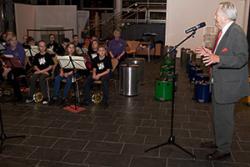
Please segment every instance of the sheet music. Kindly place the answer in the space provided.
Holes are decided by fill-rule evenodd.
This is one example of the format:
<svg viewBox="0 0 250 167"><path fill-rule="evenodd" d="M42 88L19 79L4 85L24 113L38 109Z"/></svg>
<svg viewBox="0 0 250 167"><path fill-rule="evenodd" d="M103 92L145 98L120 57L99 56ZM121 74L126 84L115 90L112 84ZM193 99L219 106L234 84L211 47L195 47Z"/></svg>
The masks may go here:
<svg viewBox="0 0 250 167"><path fill-rule="evenodd" d="M54 46L50 46L52 47L47 48L47 52L50 54L55 54L54 50Z"/></svg>
<svg viewBox="0 0 250 167"><path fill-rule="evenodd" d="M92 53L91 55L92 59L96 58L97 57L97 53Z"/></svg>
<svg viewBox="0 0 250 167"><path fill-rule="evenodd" d="M75 65L75 69L86 69L85 63L84 62L84 58L80 56L71 56L72 62L70 62L70 56L66 55L64 56L56 56L59 61L59 63L61 67L61 68L68 69L73 69L74 67ZM73 65L72 63L74 63L74 66Z"/></svg>
<svg viewBox="0 0 250 167"><path fill-rule="evenodd" d="M3 56L5 57L4 61L6 65L12 68L22 68L23 66L20 61L17 57L14 57L14 55L8 54L4 54Z"/></svg>
<svg viewBox="0 0 250 167"><path fill-rule="evenodd" d="M0 50L5 50L7 48L5 48L3 43L1 43L0 46Z"/></svg>
<svg viewBox="0 0 250 167"><path fill-rule="evenodd" d="M81 48L77 47L76 48L76 53L80 55L84 53L83 52Z"/></svg>
<svg viewBox="0 0 250 167"><path fill-rule="evenodd" d="M38 46L31 46L31 49L25 49L25 55L28 57L35 56L38 52L39 54L39 50Z"/></svg>
<svg viewBox="0 0 250 167"><path fill-rule="evenodd" d="M10 54L4 54L4 57L9 58L13 58L14 56Z"/></svg>

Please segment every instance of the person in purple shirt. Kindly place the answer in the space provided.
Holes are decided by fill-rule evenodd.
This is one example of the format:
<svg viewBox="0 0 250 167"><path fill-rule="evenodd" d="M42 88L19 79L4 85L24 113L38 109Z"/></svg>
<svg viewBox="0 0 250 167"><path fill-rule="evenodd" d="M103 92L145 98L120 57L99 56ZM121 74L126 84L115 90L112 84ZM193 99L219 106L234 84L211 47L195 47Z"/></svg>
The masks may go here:
<svg viewBox="0 0 250 167"><path fill-rule="evenodd" d="M11 37L9 37L8 43L5 51L4 52L5 55L12 55L19 60L22 66L23 67L9 67L10 70L7 77L10 82L13 86L14 89L15 101L21 101L22 99L22 95L20 89L20 83L23 83L24 86L27 87L26 75L25 66L25 52L23 47L21 43L17 42L17 39L15 35L11 35Z"/></svg>
<svg viewBox="0 0 250 167"><path fill-rule="evenodd" d="M111 58L115 58L119 60L120 61L124 59L126 44L126 43L123 39L119 38L121 37L121 35L120 31L116 30L114 32L114 39L111 40L108 44L108 50L111 57Z"/></svg>
<svg viewBox="0 0 250 167"><path fill-rule="evenodd" d="M25 66L25 52L23 47L21 43L18 42L16 36L12 36L9 41L9 45L7 45L6 49L4 53L4 54L8 55L12 55L16 58L18 58L24 68Z"/></svg>

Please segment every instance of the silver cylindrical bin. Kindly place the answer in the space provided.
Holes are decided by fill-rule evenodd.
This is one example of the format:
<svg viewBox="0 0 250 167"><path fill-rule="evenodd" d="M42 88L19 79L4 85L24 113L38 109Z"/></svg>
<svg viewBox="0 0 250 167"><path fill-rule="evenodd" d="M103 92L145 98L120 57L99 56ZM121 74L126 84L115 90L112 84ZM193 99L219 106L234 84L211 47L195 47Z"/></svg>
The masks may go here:
<svg viewBox="0 0 250 167"><path fill-rule="evenodd" d="M121 64L119 70L119 91L121 95L128 96L134 96L138 95L138 83L139 65L135 65Z"/></svg>
<svg viewBox="0 0 250 167"><path fill-rule="evenodd" d="M126 64L127 62L130 66L132 64L139 65L139 78L138 78L140 83L144 83L144 74L145 60L144 58L127 58L126 60Z"/></svg>

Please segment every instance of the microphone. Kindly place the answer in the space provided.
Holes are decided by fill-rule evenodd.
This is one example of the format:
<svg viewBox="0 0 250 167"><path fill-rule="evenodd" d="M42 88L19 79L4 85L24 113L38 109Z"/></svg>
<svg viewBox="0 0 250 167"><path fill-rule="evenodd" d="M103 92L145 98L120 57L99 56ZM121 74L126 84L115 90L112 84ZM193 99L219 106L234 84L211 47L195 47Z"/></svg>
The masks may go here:
<svg viewBox="0 0 250 167"><path fill-rule="evenodd" d="M202 28L206 26L206 23L204 22L202 22L197 25L190 28L186 30L185 31L186 34L197 30L198 29Z"/></svg>

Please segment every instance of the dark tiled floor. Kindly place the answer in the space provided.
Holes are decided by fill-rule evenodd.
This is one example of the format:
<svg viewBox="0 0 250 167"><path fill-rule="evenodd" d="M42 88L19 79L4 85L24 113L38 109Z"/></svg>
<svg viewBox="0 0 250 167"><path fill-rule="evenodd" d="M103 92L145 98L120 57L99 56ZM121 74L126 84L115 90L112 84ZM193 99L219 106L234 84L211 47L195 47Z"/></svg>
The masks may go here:
<svg viewBox="0 0 250 167"><path fill-rule="evenodd" d="M146 63L145 72L145 84L140 86L139 96L133 97L126 97L119 95L117 90L111 87L111 94L110 105L108 109L104 109L99 105L88 107L85 112L77 113L70 113L57 106L46 106L35 104L20 104L4 103L1 105L3 112L5 130L7 135L26 134L26 139L14 139L5 141L5 148L3 152L0 156L0 167L66 167L106 167L110 166L115 167L250 167L250 108L242 104L237 105L235 115L235 134L232 153L232 157L225 161L210 162L206 160L205 156L213 150L199 148L199 142L213 138L213 133L211 123L211 109L210 104L199 104L192 100L192 88L183 69L178 68L178 80L176 96L176 106L174 128L174 133L176 137L176 142L191 152L196 154L197 158L195 161L188 155L173 146L167 146L145 153L144 150L156 144L164 142L168 139L170 132L170 120L171 102L159 102L154 100L154 81L159 72L159 64L152 62Z"/></svg>

